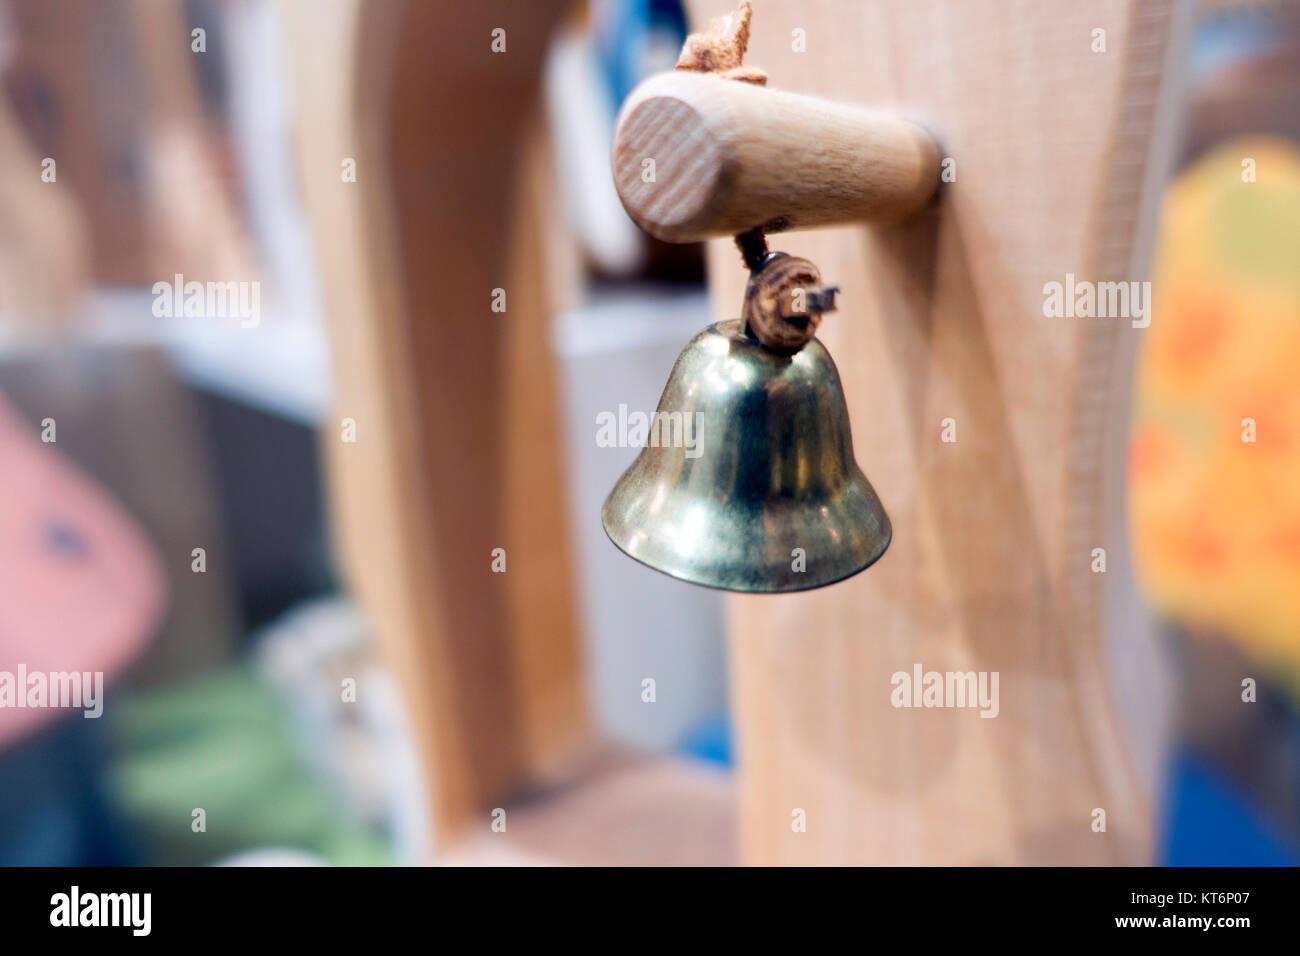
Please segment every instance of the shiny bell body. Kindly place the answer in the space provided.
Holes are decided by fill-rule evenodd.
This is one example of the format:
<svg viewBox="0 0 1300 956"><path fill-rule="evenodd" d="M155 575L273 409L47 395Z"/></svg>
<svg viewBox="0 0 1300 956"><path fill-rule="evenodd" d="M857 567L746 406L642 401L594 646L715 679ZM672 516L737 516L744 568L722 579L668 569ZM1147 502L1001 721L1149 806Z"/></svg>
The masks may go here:
<svg viewBox="0 0 1300 956"><path fill-rule="evenodd" d="M676 578L706 586L744 592L790 592L828 585L865 569L881 556L891 540L891 526L877 495L856 463L842 386L831 356L816 338L794 355L778 355L746 334L738 320L715 324L697 335L680 354L661 399L644 448L607 497L601 516L609 538L631 557Z"/></svg>

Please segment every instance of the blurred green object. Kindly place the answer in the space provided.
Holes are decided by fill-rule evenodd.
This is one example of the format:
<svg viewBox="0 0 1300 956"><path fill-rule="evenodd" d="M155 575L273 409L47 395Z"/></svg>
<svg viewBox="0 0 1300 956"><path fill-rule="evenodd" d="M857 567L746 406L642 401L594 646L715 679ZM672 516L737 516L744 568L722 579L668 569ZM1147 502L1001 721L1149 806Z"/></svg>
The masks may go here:
<svg viewBox="0 0 1300 956"><path fill-rule="evenodd" d="M151 865L200 865L218 862L236 852L272 847L301 849L337 865L387 865L395 861L383 837L348 816L344 807L334 800L325 781L315 777L297 752L291 728L272 691L249 666L240 665L179 685L132 695L105 709L117 753L106 779L109 798L131 824L144 860ZM205 811L206 832L194 832L194 810Z"/></svg>

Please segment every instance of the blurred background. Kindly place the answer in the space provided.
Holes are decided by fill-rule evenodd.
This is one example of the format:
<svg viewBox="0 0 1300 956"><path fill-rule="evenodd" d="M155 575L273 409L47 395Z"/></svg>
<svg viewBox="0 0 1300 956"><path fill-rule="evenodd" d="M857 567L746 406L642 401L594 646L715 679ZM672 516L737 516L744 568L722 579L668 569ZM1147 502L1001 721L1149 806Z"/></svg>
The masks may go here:
<svg viewBox="0 0 1300 956"><path fill-rule="evenodd" d="M676 584L616 553L599 527L600 502L638 450L596 446L593 423L602 410L653 410L679 348L711 320L703 246L666 246L641 233L623 213L608 170L616 107L643 76L673 67L688 25L677 0L596 0L516 6L491 70L492 15L469 4L267 0L0 0L0 669L103 671L104 715L0 707L0 864L738 862L722 595ZM1287 4L1209 4L1198 11L1185 61L1186 103L1175 175L1164 189L1153 276L1158 316L1139 351L1129 469L1129 520L1137 573L1173 688L1170 736L1159 754L1155 863L1295 865L1300 859L1300 123L1300 15ZM1223 420L1245 395L1268 414L1249 465ZM185 310L188 282L237 284L224 306ZM1271 171L1252 192L1232 189L1245 155ZM1243 708L1236 673L1256 675L1260 705ZM491 841L508 814L510 842Z"/></svg>

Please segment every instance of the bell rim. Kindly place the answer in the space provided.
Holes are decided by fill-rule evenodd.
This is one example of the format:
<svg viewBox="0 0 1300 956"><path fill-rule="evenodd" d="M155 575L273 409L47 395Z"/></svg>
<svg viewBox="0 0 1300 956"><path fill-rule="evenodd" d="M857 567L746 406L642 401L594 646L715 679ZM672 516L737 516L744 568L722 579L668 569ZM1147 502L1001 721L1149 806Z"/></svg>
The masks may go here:
<svg viewBox="0 0 1300 956"><path fill-rule="evenodd" d="M878 552L863 564L841 575L812 583L800 583L797 587L767 588L737 586L698 580L654 565L624 548L611 532L602 507L601 525L608 539L619 551L639 564L673 580L712 590L743 594L766 595L792 594L814 590L840 583L872 567L888 552L893 536L892 522L885 511L881 509L883 525L883 543Z"/></svg>

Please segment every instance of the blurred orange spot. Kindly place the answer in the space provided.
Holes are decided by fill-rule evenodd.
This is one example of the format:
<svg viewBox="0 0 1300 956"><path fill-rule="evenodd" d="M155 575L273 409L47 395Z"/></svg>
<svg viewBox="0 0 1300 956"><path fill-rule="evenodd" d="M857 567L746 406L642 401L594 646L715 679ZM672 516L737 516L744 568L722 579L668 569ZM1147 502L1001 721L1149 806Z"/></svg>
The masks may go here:
<svg viewBox="0 0 1300 956"><path fill-rule="evenodd" d="M1163 350L1168 361L1173 365L1184 369L1203 363L1217 354L1223 341L1228 321L1225 311L1217 302L1208 302L1180 294L1174 304L1165 330Z"/></svg>
<svg viewBox="0 0 1300 956"><path fill-rule="evenodd" d="M1269 543L1273 551L1284 560L1292 562L1300 563L1300 522L1293 522L1279 529L1270 536Z"/></svg>
<svg viewBox="0 0 1300 956"><path fill-rule="evenodd" d="M1129 472L1131 480L1139 480L1159 471L1169 459L1171 443L1167 435L1153 426L1145 426L1134 430L1130 438L1129 449Z"/></svg>
<svg viewBox="0 0 1300 956"><path fill-rule="evenodd" d="M1241 448L1248 451L1255 448L1279 455L1291 452L1295 446L1295 425L1288 398L1278 388L1265 388L1253 383L1248 388L1224 395L1229 407L1240 409L1242 413L1242 436ZM1255 422L1253 442L1245 442L1244 437L1246 417Z"/></svg>
<svg viewBox="0 0 1300 956"><path fill-rule="evenodd" d="M1192 528L1188 527L1179 536L1182 540L1182 549L1188 566L1197 572L1213 572L1221 570L1226 563L1228 548L1225 540L1202 528Z"/></svg>

